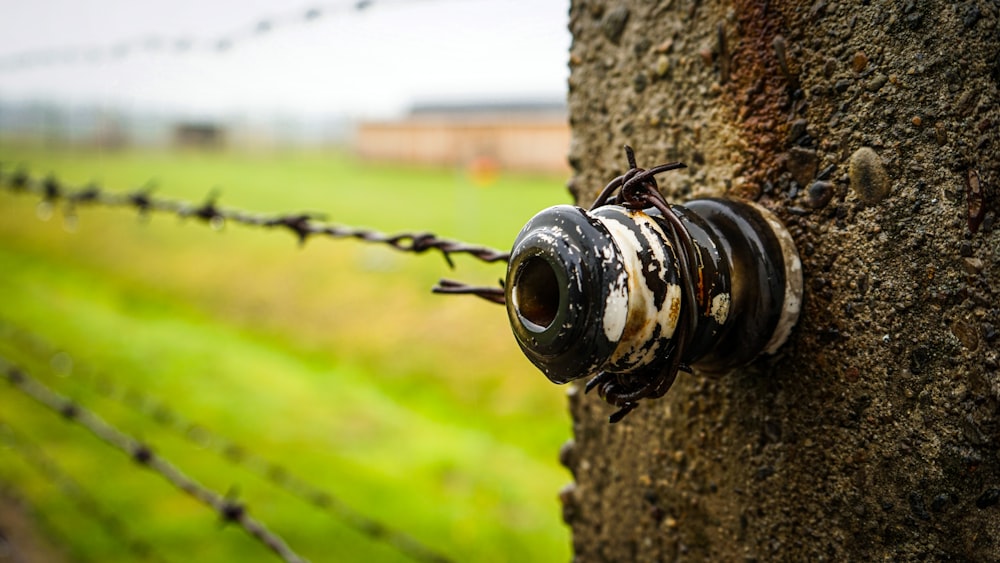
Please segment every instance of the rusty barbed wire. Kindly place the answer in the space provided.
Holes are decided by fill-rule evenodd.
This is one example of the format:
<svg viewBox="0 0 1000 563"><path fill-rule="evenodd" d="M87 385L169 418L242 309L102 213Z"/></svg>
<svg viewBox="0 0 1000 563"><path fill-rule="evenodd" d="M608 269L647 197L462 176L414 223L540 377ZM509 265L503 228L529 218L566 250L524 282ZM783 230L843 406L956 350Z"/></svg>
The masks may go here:
<svg viewBox="0 0 1000 563"><path fill-rule="evenodd" d="M265 525L248 514L248 508L234 499L220 494L202 485L155 452L150 445L138 440L113 426L77 403L57 393L44 384L10 362L6 358L0 357L0 367L12 388L32 399L39 405L71 422L78 424L103 442L121 451L133 459L137 464L158 474L178 489L216 511L224 522L237 524L248 534L287 562L299 563L307 561L294 552L281 537L268 529Z"/></svg>
<svg viewBox="0 0 1000 563"><path fill-rule="evenodd" d="M642 377L602 371L589 379L584 388L586 394L596 388L598 394L610 404L619 408L609 418L609 423L616 423L620 421L639 405L639 399L661 397L670 389L679 371L691 373L691 368L683 362L689 343L697 327L697 317L690 311L698 304L693 283L682 283L682 304L673 339L673 350L666 368L651 377ZM686 167L684 163L674 162L658 165L647 170L638 167L632 147L625 145L624 149L629 168L625 173L613 179L600 193L590 208L591 211L606 205L619 205L632 210L655 208L672 228L668 231L672 247L677 250L678 275L681 280L693 280L691 265L697 263L697 249L686 226L674 213L660 191L655 176L660 173Z"/></svg>
<svg viewBox="0 0 1000 563"><path fill-rule="evenodd" d="M128 528L126 521L103 508L97 498L86 490L77 480L72 477L49 455L40 446L14 431L7 421L0 419L0 442L15 453L40 476L46 480L71 501L82 514L95 523L109 536L125 546L131 555L145 561L163 562L167 561L146 541L138 539Z"/></svg>
<svg viewBox="0 0 1000 563"><path fill-rule="evenodd" d="M477 286L469 285L459 281L447 279L441 279L432 289L433 293L449 295L473 295L490 302L502 305L506 304L506 299L502 280L499 287L487 286Z"/></svg>
<svg viewBox="0 0 1000 563"><path fill-rule="evenodd" d="M213 191L202 204L157 197L152 194L153 187L149 185L131 192L112 193L93 183L81 188L73 188L65 185L52 175L42 178L31 177L23 168L8 173L0 164L0 185L11 192L36 195L42 198L41 205L53 208L61 202L65 204L64 212L71 221L75 221L77 207L91 205L132 208L144 215L154 212L173 214L183 219L194 218L221 229L228 222L254 227L285 229L294 234L302 245L312 236L325 236L336 239L354 239L368 243L383 244L399 251L420 254L430 251L437 251L442 255L450 267L454 267L452 255L465 254L487 263L508 261L509 253L483 246L442 238L427 232L407 232L388 234L371 229L346 226L325 222L322 214L308 212L284 214L254 213L242 210L219 207L218 202L219 193Z"/></svg>
<svg viewBox="0 0 1000 563"><path fill-rule="evenodd" d="M99 395L111 399L144 416L195 445L212 451L229 462L249 470L295 497L335 518L350 528L374 541L387 545L413 560L428 563L448 563L451 559L426 546L411 536L384 523L359 512L326 490L297 476L284 465L270 460L225 437L201 424L187 420L173 408L145 392L116 382L103 373L98 373L78 364L63 350L57 348L37 335L16 327L5 319L0 318L0 335L10 338L34 355L49 358L51 364L62 366L56 370L59 374L84 383Z"/></svg>
<svg viewBox="0 0 1000 563"><path fill-rule="evenodd" d="M353 2L318 4L288 12L250 19L250 23L237 28L232 31L212 37L197 38L181 34L167 36L151 33L102 44L68 46L34 49L0 55L0 72L13 72L47 67L102 63L122 61L131 56L154 54L185 55L197 53L226 53L244 44L270 35L282 29L312 24L336 15L345 15L364 12L376 5L412 3L416 0L358 0Z"/></svg>

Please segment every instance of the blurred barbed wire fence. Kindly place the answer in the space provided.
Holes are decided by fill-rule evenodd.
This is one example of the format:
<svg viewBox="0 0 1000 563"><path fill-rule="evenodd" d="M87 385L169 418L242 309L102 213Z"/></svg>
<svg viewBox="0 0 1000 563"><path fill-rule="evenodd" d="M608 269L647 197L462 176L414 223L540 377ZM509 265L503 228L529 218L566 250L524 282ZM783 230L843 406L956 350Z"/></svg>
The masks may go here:
<svg viewBox="0 0 1000 563"><path fill-rule="evenodd" d="M419 254L434 251L442 255L449 267L454 268L453 255L464 254L486 263L507 262L510 252L440 237L430 232L404 232L389 234L371 229L341 225L325 221L325 214L312 212L281 214L256 213L218 206L219 192L212 192L201 205L152 195L156 185L149 184L131 192L111 193L95 183L79 188L67 186L53 176L35 177L20 168L9 173L0 162L0 189L40 197L39 212L42 216L50 215L61 202L69 229L75 228L77 221L77 208L85 206L132 208L144 217L153 212L172 214L182 219L193 218L210 225L215 229L221 229L228 223L268 229L283 229L295 235L301 246L312 236L323 236L335 239L354 239L362 242L386 245L398 251ZM474 295L491 302L503 304L505 300L502 287L476 286L453 280L443 279L433 289L434 293L460 295L465 294Z"/></svg>
<svg viewBox="0 0 1000 563"><path fill-rule="evenodd" d="M94 183L77 189L66 186L54 177L34 178L22 170L9 173L0 167L0 183L11 192L33 194L42 197L41 205L50 209L61 202L65 203L65 213L71 224L75 223L77 206L98 205L110 207L131 207L143 215L153 212L173 214L181 218L196 218L219 230L228 223L267 228L282 228L293 233L303 245L310 236L325 236L337 239L351 238L370 243L384 244L400 251L420 254L433 250L441 253L450 266L454 266L451 255L466 254L486 263L507 261L510 253L483 246L442 238L428 232L408 232L389 234L369 229L345 226L324 222L324 214L310 212L283 214L255 213L218 206L218 192L212 193L201 205L153 196L154 185L149 185L129 193L110 193Z"/></svg>
<svg viewBox="0 0 1000 563"><path fill-rule="evenodd" d="M14 430L6 419L0 418L0 443L17 455L40 476L71 501L79 512L92 522L96 523L106 535L124 546L130 555L140 560L162 563L166 561L161 554L155 551L149 542L136 536L124 519L103 506L101 502L66 471L38 444L28 439L21 433Z"/></svg>
<svg viewBox="0 0 1000 563"><path fill-rule="evenodd" d="M4 358L0 356L0 368L12 388L31 398L34 402L67 420L83 427L100 440L132 458L138 466L146 468L158 474L176 488L217 512L224 522L238 525L248 534L287 562L301 562L306 561L288 546L281 536L271 531L261 522L249 515L248 507L227 495L221 494L206 487L187 475L171 462L155 452L152 446L120 430L78 403L56 392Z"/></svg>
<svg viewBox="0 0 1000 563"><path fill-rule="evenodd" d="M68 229L76 229L79 209L96 206L134 210L144 219L155 213L199 221L219 231L228 223L291 233L302 246L311 238L351 239L414 254L440 254L453 269L455 255L466 255L485 263L503 263L509 259L509 252L418 231L391 233L328 222L324 214L312 212L284 213L259 213L219 206L219 192L212 192L201 204L157 196L151 184L129 191L112 192L95 183L73 187L51 175L43 177L0 163L0 191L38 197L37 214L44 216L61 211ZM296 475L291 466L258 453L183 415L174 407L147 392L79 364L60 348L0 318L0 337L10 340L17 351L51 364L54 373L69 364L74 379L100 397L117 402L194 445L211 450L228 463L248 471L337 520L370 540L387 546L417 562L445 562L451 559L406 533L354 509L331 492ZM10 388L68 422L84 428L101 441L129 456L136 466L154 472L175 488L215 511L224 523L235 525L284 561L306 561L282 537L250 514L247 505L230 494L222 494L201 484L155 450L147 441L112 424L76 400L67 397L0 353L0 378L6 379ZM291 27L311 25L333 17L363 12L375 6L410 3L422 0L361 0L354 2L319 4L275 15L246 20L251 23L211 37L147 34L101 44L55 47L0 54L0 74L60 66L109 63L140 55L165 54L224 53ZM137 560L161 562L166 560L153 543L136 533L136 521L110 508L58 462L58 452L33 441L0 412L0 446L22 460L27 467ZM495 303L504 304L504 288L471 285L443 278L432 291L444 294L471 294ZM8 499L23 498L0 474L0 494ZM32 508L32 512L43 525L52 519ZM46 525L47 531L58 533L54 526Z"/></svg>
<svg viewBox="0 0 1000 563"><path fill-rule="evenodd" d="M179 436L193 445L210 450L231 464L244 468L311 506L329 515L370 540L388 545L414 561L429 563L443 563L449 561L448 557L430 548L411 536L385 523L359 512L325 489L299 477L285 464L271 460L201 424L188 420L173 407L140 389L119 383L104 372L99 372L79 363L67 353L41 338L0 318L0 335L19 349L39 359L47 359L57 374L78 381L97 394L117 402ZM5 428L0 418L0 432Z"/></svg>
<svg viewBox="0 0 1000 563"><path fill-rule="evenodd" d="M36 212L44 218L61 209L69 228L76 228L78 208L90 206L131 209L146 217L155 212L199 220L218 230L228 223L292 232L302 246L313 236L355 240L388 246L396 250L415 254L438 253L454 268L453 255L464 254L486 263L506 262L510 254L496 249L443 238L428 232L387 233L325 222L322 213L269 214L219 207L217 191L200 204L154 196L152 184L129 192L111 192L94 183L81 187L70 187L53 176L34 177L21 168L11 172L0 163L0 190L40 198ZM102 373L72 368L73 358L49 343L0 319L0 333L37 357L48 357L54 369L72 369L96 394L116 401L198 446L208 448L232 464L241 466L294 496L323 511L374 542L386 544L416 562L444 562L450 559L405 533L357 511L327 491L294 475L287 466L270 460L185 417L165 403L136 388L124 386ZM303 561L282 538L248 515L245 505L202 486L152 450L150 446L130 436L0 357L0 366L12 388L34 399L36 403L83 427L108 444L130 455L139 465L160 474L174 486L214 509L225 522L233 522L286 561ZM118 517L98 510L80 487L39 450L12 438L10 427L0 420L0 432L6 432L3 442L20 453L39 472L98 522L106 532L125 544L134 556L148 560L162 560L147 544L124 532ZM475 286L443 278L433 291L446 294L471 294L495 303L504 303L503 287Z"/></svg>
<svg viewBox="0 0 1000 563"><path fill-rule="evenodd" d="M361 13L375 6L413 3L421 0L358 0L351 2L316 4L281 14L262 16L228 32L209 37L198 37L183 34L169 35L151 33L101 44L54 47L27 50L6 54L0 54L0 72L14 72L56 66L102 63L120 61L132 56L158 53L176 55L199 53L225 53L242 45L288 28L313 24L332 17Z"/></svg>
<svg viewBox="0 0 1000 563"><path fill-rule="evenodd" d="M454 267L453 255L464 254L486 263L506 262L510 254L496 249L443 238L428 232L383 233L375 230L327 223L319 213L264 214L219 207L217 192L199 204L153 196L151 184L130 192L112 193L94 183L78 189L65 185L54 177L36 178L21 169L10 172L0 163L0 190L39 197L38 214L44 218L61 207L68 227L75 229L79 207L94 206L133 209L144 218L155 212L196 219L218 230L231 223L268 229L277 228L292 232L302 246L313 235L386 245L398 251L421 254L433 251L440 254L450 267ZM294 475L287 466L270 460L185 417L165 403L136 388L124 386L104 374L76 367L66 352L0 318L0 334L37 357L48 357L54 369L70 369L97 394L118 402L198 446L212 450L228 462L244 468L333 517L374 542L386 544L416 562L447 562L449 558L401 531L357 511L327 491ZM246 505L206 488L153 451L152 447L110 424L75 401L66 398L1 356L0 367L12 388L33 399L38 404L83 427L108 444L126 453L140 466L156 472L173 485L219 513L224 522L234 523L286 561L304 561L283 539L248 514ZM107 533L125 545L131 555L143 560L164 561L147 542L135 538L118 517L100 508L98 503L39 448L16 436L7 422L0 418L0 442L14 450ZM471 294L495 303L504 304L503 287L474 286L443 278L432 291L447 294Z"/></svg>
<svg viewBox="0 0 1000 563"><path fill-rule="evenodd" d="M144 219L155 213L200 221L219 231L228 223L292 233L302 246L313 237L356 240L415 254L438 253L454 269L454 256L463 254L485 263L507 262L510 253L484 246L444 238L422 231L391 233L327 222L324 214L312 212L286 213L259 213L219 206L219 192L213 192L199 204L155 195L152 183L130 191L112 192L95 183L72 187L51 175L43 177L0 163L0 190L40 198L36 212L42 219L60 211L69 230L77 228L79 210L86 207L131 208ZM115 401L196 446L209 449L229 463L254 474L340 522L373 542L381 543L417 562L447 562L449 558L400 530L359 512L323 488L298 477L288 465L267 458L184 416L173 407L142 390L121 383L105 374L78 365L64 350L0 318L0 333L21 353L47 360L55 373L69 366L76 380L98 396ZM164 54L223 53L287 28L308 25L333 17L363 12L375 5L402 4L421 0L360 0L355 2L315 5L281 14L257 18L230 32L210 37L148 34L99 45L66 46L0 54L0 74L47 67L114 62L138 55ZM247 506L232 496L221 494L202 485L141 440L110 423L74 399L70 399L0 355L0 372L14 390L69 422L81 426L102 441L129 456L138 466L156 473L176 488L214 510L225 523L233 523L284 561L305 561L283 538L250 515ZM70 501L85 516L137 560L160 562L165 560L150 542L139 537L127 524L128 518L111 510L58 463L54 450L48 451L11 426L11 421L0 418L0 446L21 458L32 471ZM444 294L471 294L495 303L504 304L504 288L477 286L443 278L432 291ZM14 498L11 484L0 480L8 498ZM51 519L33 510L42 524Z"/></svg>

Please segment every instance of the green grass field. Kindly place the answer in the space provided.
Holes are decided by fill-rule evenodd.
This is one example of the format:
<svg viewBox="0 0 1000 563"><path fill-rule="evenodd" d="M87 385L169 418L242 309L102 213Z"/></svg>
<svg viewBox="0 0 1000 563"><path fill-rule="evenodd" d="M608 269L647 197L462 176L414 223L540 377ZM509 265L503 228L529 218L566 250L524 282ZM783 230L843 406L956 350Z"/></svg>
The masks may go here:
<svg viewBox="0 0 1000 563"><path fill-rule="evenodd" d="M141 439L205 485L234 495L305 558L315 561L406 561L395 551L356 532L342 522L210 449L201 447L94 385L95 376L118 387L138 390L186 418L318 486L360 512L379 520L460 561L556 561L570 558L569 534L560 521L557 491L571 476L556 463L556 451L571 433L562 390L551 385L519 354L502 308L471 297L434 296L428 290L440 276L486 285L503 276L503 265L485 265L459 255L453 272L437 254L418 256L355 242L315 238L300 249L290 233L229 225L218 232L198 221L157 214L145 222L128 210L81 208L75 228L70 229L57 208L50 214L36 199L3 191L0 195L0 355L26 367L34 376ZM115 191L131 190L153 179L161 196L199 201L215 187L222 193L220 205L265 212L320 211L332 221L387 231L427 230L449 237L506 249L525 220L542 207L569 201L561 178L503 175L490 187L476 187L462 170L437 170L368 165L334 153L236 154L43 151L0 146L0 160L78 185L94 180ZM37 444L126 524L128 531L168 561L271 561L275 556L238 529L95 438L4 385L0 387L0 420L16 435ZM0 445L0 481L17 490L45 520L39 527L75 561L122 561L135 559L124 544L88 518L13 450ZM56 356L24 343L28 332L66 352Z"/></svg>

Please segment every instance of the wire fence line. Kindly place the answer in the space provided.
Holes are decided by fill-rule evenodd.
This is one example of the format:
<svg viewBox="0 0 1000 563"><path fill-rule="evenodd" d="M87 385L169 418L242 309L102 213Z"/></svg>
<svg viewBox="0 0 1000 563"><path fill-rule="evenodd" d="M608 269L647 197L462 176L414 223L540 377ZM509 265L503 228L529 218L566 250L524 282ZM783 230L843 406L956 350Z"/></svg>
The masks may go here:
<svg viewBox="0 0 1000 563"><path fill-rule="evenodd" d="M368 243L383 244L400 251L420 254L430 251L438 251L453 268L452 255L465 254L487 263L508 261L509 253L483 246L442 238L427 232L407 232L388 234L371 229L346 226L325 222L323 214L310 212L283 214L256 213L218 206L218 192L210 194L203 203L199 204L154 196L150 185L131 192L119 193L108 192L97 184L91 184L81 188L75 188L65 185L52 175L44 178L33 177L22 169L9 172L0 164L0 182L9 192L30 194L41 197L43 205L52 207L64 202L64 211L68 217L74 218L78 207L90 205L131 208L144 215L154 212L172 214L183 219L192 217L219 229L229 222L254 227L284 229L294 234L302 245L312 236L324 236L336 239L354 239Z"/></svg>
<svg viewBox="0 0 1000 563"><path fill-rule="evenodd" d="M0 418L0 443L15 453L40 476L51 484L55 489L68 498L87 519L97 524L106 534L126 547L130 555L144 561L165 562L164 557L155 551L149 542L138 538L130 529L125 520L114 514L102 505L100 501L67 472L40 446L13 429L6 420Z"/></svg>
<svg viewBox="0 0 1000 563"><path fill-rule="evenodd" d="M506 262L510 254L495 249L443 238L424 232L384 233L369 229L344 226L325 222L322 215L314 213L266 214L220 207L216 192L200 204L154 196L149 186L129 192L110 192L95 184L75 188L64 184L54 177L33 177L22 168L11 171L0 162L0 190L38 197L40 214L50 214L60 207L70 225L75 225L78 208L89 206L132 209L145 218L154 212L199 220L219 230L227 223L290 231L303 245L310 237L319 236L387 245L399 251L420 254L433 251L442 255L450 267L454 267L453 254L465 254L486 263ZM119 385L105 376L94 373L90 383L97 392L151 418L159 424L181 434L188 441L213 450L230 462L244 467L313 506L322 510L368 538L391 547L416 562L449 562L447 557L425 546L410 536L356 511L323 489L296 476L284 466L246 449L200 425L190 422L164 403L137 389ZM106 443L124 452L140 465L159 474L175 487L216 511L224 521L238 524L249 534L286 561L304 561L280 537L249 516L244 505L204 487L157 454L146 444L117 429L75 402L60 395L0 356L0 373L4 371L13 388L69 421L79 424ZM474 286L450 280L442 280L433 291L446 294L472 294L496 303L504 303L503 288ZM151 558L141 542L129 542L135 556ZM32 341L37 351L52 346L28 334L22 341ZM116 526L114 518L102 518L110 531Z"/></svg>
<svg viewBox="0 0 1000 563"><path fill-rule="evenodd" d="M290 548L280 536L270 530L262 523L249 515L246 505L209 489L187 475L169 461L156 454L151 446L136 439L108 423L92 412L73 401L57 393L21 369L10 363L6 358L0 357L0 367L12 388L32 399L38 404L87 430L100 440L130 456L137 464L158 474L176 488L216 511L224 522L238 525L248 534L287 562L298 563L307 561Z"/></svg>
<svg viewBox="0 0 1000 563"><path fill-rule="evenodd" d="M13 340L34 355L48 358L60 375L69 376L82 382L98 394L113 400L146 417L195 445L212 451L233 465L240 466L270 482L295 497L324 512L371 540L391 547L412 560L427 563L446 563L450 561L448 557L430 548L408 534L358 511L323 488L295 475L287 466L273 461L225 437L202 424L189 421L168 404L138 389L116 382L104 373L99 373L77 364L65 351L58 349L37 335L16 327L5 319L0 318L0 334Z"/></svg>
<svg viewBox="0 0 1000 563"><path fill-rule="evenodd" d="M418 0L358 0L353 2L317 4L280 14L269 15L247 20L251 22L235 28L229 32L209 37L195 37L190 34L173 34L169 35L150 33L101 44L50 47L26 50L0 55L0 72L14 72L47 67L116 62L138 55L165 54L170 55L187 55L199 53L226 53L246 43L258 40L281 30L309 25L335 17L361 13L375 6L412 3Z"/></svg>
<svg viewBox="0 0 1000 563"><path fill-rule="evenodd" d="M218 206L219 192L213 192L200 204L154 196L150 185L130 192L110 192L95 183L82 187L73 187L63 184L55 176L37 177L20 168L10 171L0 162L0 188L16 194L26 194L40 197L42 214L50 214L57 205L63 204L63 211L69 224L75 226L77 219L77 208L85 206L98 206L135 209L143 218L153 212L175 215L182 219L193 218L210 225L215 229L221 229L228 223L268 229L283 229L294 234L302 246L312 236L323 236L334 239L352 239L368 243L386 245L398 251L419 254L435 251L441 254L450 268L455 268L452 255L465 254L485 263L508 262L510 253L488 247L440 237L430 232L404 232L389 234L375 230L342 225L325 221L325 214L312 212L280 214L252 212ZM473 295L494 303L505 304L504 289L499 287L469 285L455 280L442 279L431 289L435 293L449 295Z"/></svg>

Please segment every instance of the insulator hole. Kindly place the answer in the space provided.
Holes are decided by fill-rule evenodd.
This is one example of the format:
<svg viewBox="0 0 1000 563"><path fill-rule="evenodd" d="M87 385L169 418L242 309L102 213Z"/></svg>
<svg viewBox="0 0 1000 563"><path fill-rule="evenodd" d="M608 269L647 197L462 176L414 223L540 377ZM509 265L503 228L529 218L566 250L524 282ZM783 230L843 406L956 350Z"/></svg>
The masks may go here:
<svg viewBox="0 0 1000 563"><path fill-rule="evenodd" d="M550 326L558 314L561 303L561 289L555 272L551 264L546 260L537 256L533 256L526 259L517 272L512 293L514 304L519 315L522 319L528 321L543 330Z"/></svg>

